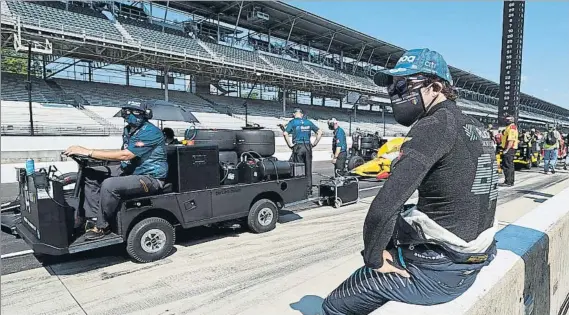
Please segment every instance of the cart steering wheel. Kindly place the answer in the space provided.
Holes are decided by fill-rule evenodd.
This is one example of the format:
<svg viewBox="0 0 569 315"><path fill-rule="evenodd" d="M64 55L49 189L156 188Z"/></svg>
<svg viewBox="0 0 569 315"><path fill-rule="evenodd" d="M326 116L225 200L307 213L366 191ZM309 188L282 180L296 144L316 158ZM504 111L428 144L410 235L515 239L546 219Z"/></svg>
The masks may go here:
<svg viewBox="0 0 569 315"><path fill-rule="evenodd" d="M81 166L85 166L92 163L99 163L103 160L96 159L83 155L74 154L68 156Z"/></svg>

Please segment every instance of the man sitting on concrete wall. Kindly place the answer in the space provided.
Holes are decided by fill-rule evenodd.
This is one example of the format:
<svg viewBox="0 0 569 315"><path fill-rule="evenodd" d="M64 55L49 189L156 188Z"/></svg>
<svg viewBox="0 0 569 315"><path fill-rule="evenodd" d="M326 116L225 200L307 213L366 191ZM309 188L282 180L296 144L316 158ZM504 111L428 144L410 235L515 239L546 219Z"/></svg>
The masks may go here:
<svg viewBox="0 0 569 315"><path fill-rule="evenodd" d="M462 113L455 103L456 95L451 86L452 80L448 66L439 53L425 49L407 51L399 60L395 68L384 72L394 80L388 90L391 98L395 120L401 124L412 127L398 157L393 162L391 175L372 203L364 224L364 249L362 253L365 265L356 271L326 298L323 304L324 314L368 314L389 301L426 305L445 303L463 294L473 283L480 270L492 261L496 253L494 236L497 230L495 218L498 176L493 142L490 135L478 121ZM418 188L419 199L417 207L403 207L405 203Z"/></svg>

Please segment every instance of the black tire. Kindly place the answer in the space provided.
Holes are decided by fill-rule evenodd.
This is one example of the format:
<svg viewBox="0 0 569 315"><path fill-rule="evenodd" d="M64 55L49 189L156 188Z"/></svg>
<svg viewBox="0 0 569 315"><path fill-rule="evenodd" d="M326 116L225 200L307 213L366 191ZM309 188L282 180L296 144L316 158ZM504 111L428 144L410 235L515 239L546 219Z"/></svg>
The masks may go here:
<svg viewBox="0 0 569 315"><path fill-rule="evenodd" d="M264 157L268 157L274 155L275 151L275 135L273 131L267 130L240 130L236 132L236 151L239 156L244 152L253 151Z"/></svg>
<svg viewBox="0 0 569 315"><path fill-rule="evenodd" d="M268 199L260 199L251 206L248 217L247 221L248 225L252 232L257 233L262 233L270 231L274 229L278 220L278 209L275 203ZM270 219L265 216L269 213L271 214L270 220L261 223L263 217ZM266 212L267 210L270 212Z"/></svg>
<svg viewBox="0 0 569 315"><path fill-rule="evenodd" d="M530 157L527 161L527 165L526 163L524 168L528 170L531 170L533 162L532 164L532 161Z"/></svg>
<svg viewBox="0 0 569 315"><path fill-rule="evenodd" d="M238 164L239 160L237 153L234 151L220 151L219 154L219 162L223 164L234 164L234 165Z"/></svg>
<svg viewBox="0 0 569 315"><path fill-rule="evenodd" d="M197 129L194 141L195 145L217 145L220 151L231 151L235 150L236 146L236 139L234 130L230 130L202 129Z"/></svg>
<svg viewBox="0 0 569 315"><path fill-rule="evenodd" d="M334 202L334 208L340 208L342 205L343 204L341 199L340 198L336 198Z"/></svg>
<svg viewBox="0 0 569 315"><path fill-rule="evenodd" d="M131 230L128 235L126 248L129 255L136 261L144 263L155 261L165 258L173 249L175 241L175 229L169 222L164 219L156 217L153 217L144 219L136 224ZM165 238L163 246L155 252L149 252L142 247L141 242L142 237L151 230L161 231Z"/></svg>
<svg viewBox="0 0 569 315"><path fill-rule="evenodd" d="M361 146L362 149L372 149L374 148L374 144L372 143L362 143Z"/></svg>
<svg viewBox="0 0 569 315"><path fill-rule="evenodd" d="M361 142L362 144L366 143L373 144L375 139L375 137L370 136L366 136L361 138Z"/></svg>
<svg viewBox="0 0 569 315"><path fill-rule="evenodd" d="M348 166L347 164L348 170L349 171L350 171L359 166L365 163L365 160L360 156L351 156L348 161Z"/></svg>

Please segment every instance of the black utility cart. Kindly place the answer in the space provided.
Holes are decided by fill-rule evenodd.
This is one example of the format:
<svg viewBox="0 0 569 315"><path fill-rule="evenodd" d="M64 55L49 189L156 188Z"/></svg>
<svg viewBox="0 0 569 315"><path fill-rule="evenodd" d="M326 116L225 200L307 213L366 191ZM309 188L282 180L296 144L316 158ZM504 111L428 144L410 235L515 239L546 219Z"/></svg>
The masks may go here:
<svg viewBox="0 0 569 315"><path fill-rule="evenodd" d="M66 184L52 169L41 170L27 177L24 168L18 171L21 219L16 225L17 232L31 247L36 254L59 255L79 252L125 242L128 255L140 262L148 262L162 259L170 253L175 242L175 227L188 228L215 223L232 221L247 225L254 233L263 233L275 228L281 208L286 204L306 199L307 178L302 174L294 174L295 163L279 161L274 158L264 158L254 152L242 152L237 164L220 163L218 145L168 146L168 158L169 172L165 187L156 195L137 196L123 201L115 219L111 221L112 232L101 240L87 241L83 238L84 228L75 223L78 209L82 208L81 192L82 170L92 164L100 165L101 161L79 156L71 157L78 163L79 169L75 191L65 192L63 188Z"/></svg>

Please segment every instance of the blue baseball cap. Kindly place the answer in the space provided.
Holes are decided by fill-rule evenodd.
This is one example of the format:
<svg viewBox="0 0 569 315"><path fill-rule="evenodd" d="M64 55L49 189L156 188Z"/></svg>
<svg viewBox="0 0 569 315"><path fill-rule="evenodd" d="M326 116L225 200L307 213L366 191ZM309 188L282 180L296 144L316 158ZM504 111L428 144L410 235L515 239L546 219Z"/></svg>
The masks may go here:
<svg viewBox="0 0 569 315"><path fill-rule="evenodd" d="M453 81L447 64L442 55L435 51L425 48L423 49L415 49L407 51L398 61L396 65L393 69L388 69L377 72L391 76L401 76L401 77L413 75L419 73L436 75L439 78L448 82L452 85ZM377 76L373 78L376 83L381 79Z"/></svg>

